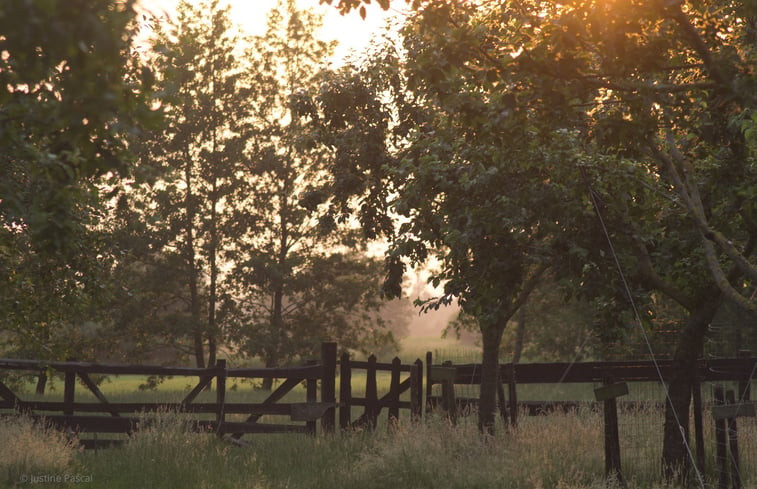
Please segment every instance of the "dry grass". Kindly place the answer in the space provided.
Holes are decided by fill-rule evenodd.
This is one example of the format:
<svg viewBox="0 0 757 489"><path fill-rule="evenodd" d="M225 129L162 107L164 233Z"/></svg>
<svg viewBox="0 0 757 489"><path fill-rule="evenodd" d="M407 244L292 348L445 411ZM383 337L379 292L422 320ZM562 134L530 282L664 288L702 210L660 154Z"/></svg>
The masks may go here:
<svg viewBox="0 0 757 489"><path fill-rule="evenodd" d="M71 466L78 451L78 442L46 424L35 422L25 417L18 418L0 418L0 476L0 483L4 483L2 487L12 487L22 481L22 477L34 474L63 473Z"/></svg>
<svg viewBox="0 0 757 489"><path fill-rule="evenodd" d="M338 488L353 489L405 488L412 489L601 489L617 487L603 479L604 464L602 414L588 410L535 417L521 416L518 428L511 431L500 425L495 436L482 438L477 429L475 416L462 418L456 427L441 416L430 416L420 423L403 422L390 432L385 427L373 433L359 432L313 437L294 435L258 435L247 438L253 446L244 448L229 445L210 433L188 433L184 423L189 416L168 412L149 417L149 422L121 448L80 453L64 435L24 419L0 422L0 487L14 487L21 473L60 473L76 471L93 475L93 482L85 485L45 485L51 487L106 489L145 487L157 489L298 489ZM633 467L626 471L630 489L654 489L666 487L659 482L659 456L635 456ZM636 447L654 447L649 454L659 450L659 426L650 420L660 416L640 411L626 421L649 429L635 431ZM754 427L744 422L744 436L753 435ZM745 482L744 487L755 487L753 479Z"/></svg>

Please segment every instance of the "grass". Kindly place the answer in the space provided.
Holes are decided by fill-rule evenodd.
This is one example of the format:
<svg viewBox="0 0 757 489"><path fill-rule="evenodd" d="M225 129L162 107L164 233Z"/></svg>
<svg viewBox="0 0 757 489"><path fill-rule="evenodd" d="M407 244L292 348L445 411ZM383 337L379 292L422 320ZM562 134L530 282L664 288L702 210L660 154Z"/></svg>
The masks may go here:
<svg viewBox="0 0 757 489"><path fill-rule="evenodd" d="M70 477L79 476L80 482L45 482L45 488L130 489L136 487L160 489L286 489L350 488L361 489L405 488L475 489L479 488L536 489L597 489L606 487L603 477L603 438L601 413L584 410L567 414L556 414L546 417L522 417L518 428L510 431L499 425L496 436L481 439L473 417L464 418L454 427L443 417L433 415L420 424L400 423L394 430L387 430L385 425L375 432L353 432L315 438L304 435L260 435L250 437L251 447L235 447L211 434L186 433L182 426L184 415L173 413L159 413L150 428L136 434L121 448L84 452L77 450L65 435L22 418L0 424L0 487L17 488L28 486L30 476ZM657 429L652 422L636 444L652 449L636 458L626 474L631 489L661 488L656 461ZM744 424L742 440L757 439L757 429ZM641 427L650 421L652 414L640 412L635 423ZM752 474L743 487L757 487L757 474Z"/></svg>
<svg viewBox="0 0 757 489"><path fill-rule="evenodd" d="M603 423L602 414L585 409L576 412L539 417L520 416L517 430L498 425L497 436L481 440L473 417L462 418L458 426L451 426L444 417L426 417L422 423L410 424L403 410L398 427L389 431L384 411L376 432L353 432L313 438L305 435L247 435L250 447L236 447L211 434L186 433L182 426L184 415L160 412L151 427L132 436L122 448L83 452L67 436L24 418L0 423L0 488L21 488L36 482L47 488L123 489L136 487L153 488L223 489L414 488L598 489L615 487L604 480ZM663 488L659 478L662 414L652 409L620 415L621 452L625 474L631 489ZM136 388L146 379L136 376L122 376L106 380L99 386L111 402L179 402L194 385L196 379L169 378L154 391L140 391ZM592 385L518 385L519 400L593 400ZM749 418L739 423L745 488L757 486L757 423ZM230 381L227 402L261 402L269 393L253 389L250 384L239 383L235 391ZM632 383L629 399L661 399L659 386ZM365 388L365 372L353 372L353 395L362 396ZM405 351L404 361L408 362L433 345L418 344ZM304 386L297 386L283 402L304 401ZM389 372L378 372L379 393L389 390ZM708 472L714 474L714 445L706 446ZM76 385L78 400L95 401L84 386ZM713 440L711 416L705 413L705 440ZM200 393L199 402L216 400L213 391ZM45 400L62 400L62 386L51 394ZM261 422L282 422L282 418L264 417ZM353 407L353 420L363 410ZM702 387L706 399L710 389Z"/></svg>

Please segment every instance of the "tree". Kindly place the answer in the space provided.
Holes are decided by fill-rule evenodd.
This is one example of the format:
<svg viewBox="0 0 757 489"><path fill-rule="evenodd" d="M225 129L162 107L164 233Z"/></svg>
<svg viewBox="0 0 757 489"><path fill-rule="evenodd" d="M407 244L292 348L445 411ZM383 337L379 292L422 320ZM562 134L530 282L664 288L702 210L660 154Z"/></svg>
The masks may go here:
<svg viewBox="0 0 757 489"><path fill-rule="evenodd" d="M98 306L104 298L99 275L108 265L107 241L96 225L101 216L105 193L100 186L103 180L132 175L132 156L128 150L127 139L157 119L149 104L151 74L130 57L134 26L133 2L31 1L27 2L4 2L0 9L0 154L0 274L0 306L5 313L0 321L9 338L13 354L60 360L68 355L89 356L91 342L85 342L80 327L85 319L96 320L99 316Z"/></svg>
<svg viewBox="0 0 757 489"><path fill-rule="evenodd" d="M137 131L143 123L154 119L148 104L151 74L130 62L129 57L133 31L133 2L99 2L96 6L84 1L66 2L59 1L45 2L8 2L0 8L0 30L4 33L0 42L0 108L0 144L3 149L3 161L0 167L0 216L4 228L27 229L36 248L54 250L65 248L86 215L78 212L77 205L87 201L87 193L94 190L95 181L109 172L129 175L131 161L126 150L125 135Z"/></svg>
<svg viewBox="0 0 757 489"><path fill-rule="evenodd" d="M217 0L199 4L179 3L176 25L160 26L153 43L156 84L161 90L166 123L162 130L154 132L149 140L142 142L144 166L156 168L159 175L157 183L143 192L143 198L152 203L143 205L146 219L154 230L167 229L170 234L156 233L155 252L181 268L187 293L187 303L195 361L198 367L214 364L221 332L218 315L221 296L230 297L222 287L221 259L239 237L234 218L237 208L234 196L245 183L243 179L251 129L250 121L253 111L253 77L250 66L241 59L238 45L241 38L231 25L229 15L230 7L221 7Z"/></svg>
<svg viewBox="0 0 757 489"><path fill-rule="evenodd" d="M676 419L688 420L692 365L701 353L706 327L724 296L748 310L754 307L750 289L756 270L750 258L754 244L754 75L754 41L753 9L739 2L721 2L717 8L698 4L682 9L680 3L585 2L566 5L520 2L516 5L489 4L460 6L452 2L413 2L430 36L436 35L437 61L425 75L444 93L459 94L454 78L467 71L481 74L495 87L484 105L491 107L498 97L513 100L511 110L547 111L564 122L564 129L573 137L571 161L580 162L584 171L572 176L574 197L584 200L584 209L572 215L591 231L589 240L563 249L564 257L583 258L584 264L567 258L560 265L578 264L581 276L577 283L603 284L607 313L618 319L628 296L650 300L652 292L665 294L688 310L674 358L680 374L669 383L671 403L667 415L664 454L666 469L673 471L685 464L685 453ZM628 291L619 279L606 286L613 261L599 244L604 232L595 217L593 226L585 210L595 205L605 219L623 270L631 270ZM467 8L478 13L466 19L454 14ZM360 4L358 0L339 2L346 11ZM581 292L599 297L599 290Z"/></svg>
<svg viewBox="0 0 757 489"><path fill-rule="evenodd" d="M588 167L594 200L627 267L634 261L636 270L629 273L629 284L667 296L686 310L674 359L677 374L668 382L669 397L663 451L666 472L686 471L688 460L680 426L688 433L688 415L695 362L702 354L706 329L725 297L749 311L756 307L751 292L756 267L751 259L757 230L754 223L755 146L747 137L754 111L754 28L748 8L738 2L723 2L716 5L689 5L685 10L677 1L655 6L631 2L604 7L594 2L581 2L551 13L551 22L541 25L538 44L524 51L524 65L536 76L548 81L565 111L580 94L590 91L594 100L589 129L586 133L593 156Z"/></svg>
<svg viewBox="0 0 757 489"><path fill-rule="evenodd" d="M354 232L328 218L319 219L318 202L304 197L309 188L320 186L328 176L324 170L333 155L313 139L308 129L310 122L297 105L300 95L319 86L323 62L333 50L333 44L318 40L314 35L322 21L310 11L299 11L294 0L279 2L269 14L267 33L253 41L252 51L260 80L256 101L254 148L247 170L251 191L235 195L236 202L244 202L243 213L250 224L243 239L238 242L231 258L235 265L232 273L240 304L238 311L243 320L237 336L246 346L245 353L260 356L269 368L313 352L313 346L323 339L339 340L343 348L364 348L393 342L391 336L382 326L369 328L370 311L379 311L381 303L375 278L376 268L374 261L365 257L362 241ZM270 388L270 379L262 387Z"/></svg>
<svg viewBox="0 0 757 489"><path fill-rule="evenodd" d="M549 266L563 236L572 230L562 182L562 164L575 159L570 149L573 136L542 113L517 109L513 93L504 93L499 85L517 84L519 79L493 80L487 71L465 65L465 49L482 39L469 39L471 32L454 26L477 24L485 21L471 5L435 5L419 11L403 29L405 56L399 56L390 49L376 54L374 64L361 71L336 76L318 98L323 138L335 147L334 184L323 193L335 196L334 210L340 212L356 194L360 200L355 212L369 233L384 233L388 240L386 293L398 295L405 266L423 263L432 254L441 264L429 281L444 288L443 295L424 304L428 310L457 300L464 312L476 318L482 333L483 353L479 425L483 432L493 432L500 342L507 322L523 304ZM391 221L391 212L400 216L396 231ZM390 91L392 105L382 102ZM342 181L351 182L345 189L337 184Z"/></svg>
<svg viewBox="0 0 757 489"><path fill-rule="evenodd" d="M565 289L548 271L525 303L520 308L508 325L503 335L500 357L509 362L518 363L523 360L531 362L572 362L601 357L602 352L613 347L602 335L605 329L603 324L598 324L594 312L595 307L591 302L571 297ZM455 334L459 339L464 331L479 332L479 327L474 317L461 313L456 318L449 322L444 331L444 335Z"/></svg>

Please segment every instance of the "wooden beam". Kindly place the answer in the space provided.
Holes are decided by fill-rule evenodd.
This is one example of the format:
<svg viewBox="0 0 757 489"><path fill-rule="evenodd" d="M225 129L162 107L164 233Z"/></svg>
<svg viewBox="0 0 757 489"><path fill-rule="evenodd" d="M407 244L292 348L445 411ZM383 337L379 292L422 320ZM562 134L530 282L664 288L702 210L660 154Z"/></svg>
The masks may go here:
<svg viewBox="0 0 757 489"><path fill-rule="evenodd" d="M712 414L714 419L717 420L744 417L753 417L757 416L757 402L742 402L744 403L739 403L716 405L712 407Z"/></svg>
<svg viewBox="0 0 757 489"><path fill-rule="evenodd" d="M290 391L300 383L302 379L296 378L291 378L286 380L263 401L260 405L263 406L268 406L276 403L280 400ZM246 419L245 423L256 423L262 415L258 414L253 414ZM239 431L241 432L234 432L232 435L233 438L238 439L242 437L245 432Z"/></svg>
<svg viewBox="0 0 757 489"><path fill-rule="evenodd" d="M322 418L326 411L336 406L335 402L326 403L322 402L308 402L304 403L296 403L290 404L290 417L292 421L301 422L315 421L316 420Z"/></svg>
<svg viewBox="0 0 757 489"><path fill-rule="evenodd" d="M594 389L595 399L598 401L605 401L611 399L613 399L629 394L628 385L625 381L620 383L614 383L610 384Z"/></svg>
<svg viewBox="0 0 757 489"><path fill-rule="evenodd" d="M102 392L100 391L98 387L91 379L88 374L80 371L79 376L80 378L100 402L105 405L105 411L110 413L112 416L116 417L120 416L119 413L110 406L109 407L109 402Z"/></svg>

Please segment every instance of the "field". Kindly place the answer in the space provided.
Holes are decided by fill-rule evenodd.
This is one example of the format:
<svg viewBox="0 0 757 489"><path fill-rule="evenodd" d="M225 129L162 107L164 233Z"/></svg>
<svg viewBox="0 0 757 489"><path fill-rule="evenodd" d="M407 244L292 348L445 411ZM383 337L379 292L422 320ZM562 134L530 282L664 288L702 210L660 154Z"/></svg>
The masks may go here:
<svg viewBox="0 0 757 489"><path fill-rule="evenodd" d="M85 452L76 451L61 434L36 428L26 421L0 424L0 448L4 455L0 464L0 480L5 487L23 487L28 484L45 482L44 487L80 487L110 489L142 487L151 488L370 488L400 487L407 488L583 488L603 486L596 476L602 472L601 422L593 412L556 416L547 423L542 419L527 422L516 432L506 433L500 428L500 435L483 442L470 418L455 428L439 418L415 425L401 425L391 434L381 429L373 434L359 432L317 438L295 435L255 436L252 447L234 447L209 435L184 433L179 427L176 415L168 414L151 430L137 434L123 448Z"/></svg>
<svg viewBox="0 0 757 489"><path fill-rule="evenodd" d="M125 489L139 487L160 489L177 488L267 489L324 488L452 488L537 488L582 489L606 487L602 475L604 469L602 419L601 413L582 410L568 414L557 414L546 417L521 417L517 431L500 426L495 437L482 440L475 427L475 417L463 418L458 426L451 426L446 419L433 416L416 425L401 417L399 426L390 432L383 415L376 433L354 432L315 438L304 435L257 435L246 438L252 446L240 448L209 434L184 433L179 424L183 415L165 412L151 429L134 435L122 448L83 452L73 447L63 434L37 427L25 420L0 423L0 487L19 488L37 484L47 488ZM662 487L659 476L660 413L641 411L621 417L621 434L624 465L630 488ZM123 376L101 384L106 396L113 401L178 400L187 391L186 380L169 379L155 392L138 392L136 388L145 379ZM260 400L265 394L244 384L229 393L230 400ZM565 385L534 390L533 397L582 394ZM742 440L757 440L757 424L751 420L740 425ZM744 487L757 487L754 462L749 467ZM354 378L355 391L360 392L365 378ZM379 377L379 390L385 390L389 380ZM707 465L714 466L713 453L709 449ZM301 389L290 395L301 398ZM211 400L213 392L202 393ZM752 457L756 454L747 452L741 456ZM51 397L60 395L60 388Z"/></svg>
<svg viewBox="0 0 757 489"><path fill-rule="evenodd" d="M440 416L427 416L422 423L412 424L403 410L398 425L389 430L385 411L374 433L358 431L315 437L297 434L245 436L250 446L238 447L211 434L185 433L181 426L183 414L161 413L156 424L128 439L123 447L86 452L77 449L65 435L24 420L0 421L0 488L19 488L34 485L52 488L116 489L141 487L159 489L178 488L200 489L411 488L595 489L621 487L604 481L603 414L584 408L569 413L537 417L520 416L517 430L499 425L496 436L481 440L474 416L462 418L456 427ZM630 489L661 488L660 465L662 414L652 408L620 412L621 464ZM147 379L138 376L113 376L101 380L100 389L111 402L179 402L195 384L192 378L165 378L154 391L138 389ZM593 400L592 384L519 384L518 400ZM426 349L433 349L435 363L449 357L458 363L478 362L476 350L464 350L450 341L438 340L432 344L423 339L407 345L399 355L406 364L425 356ZM743 488L757 487L757 421L745 418L740 424ZM267 395L252 382L228 383L227 402L261 402ZM631 383L627 400L662 400L664 395L655 383ZM365 389L366 371L353 371L353 395L362 396ZM63 400L63 382L53 377L46 400ZM284 402L302 402L305 396L302 384L287 395ZM389 372L377 373L378 392L389 391ZM706 447L708 474L715 475L714 444ZM477 386L458 386L460 397L477 397ZM96 401L87 388L76 388L77 401ZM705 417L705 439L712 440L713 422L708 412ZM211 390L201 393L197 402L213 402L216 394ZM260 422L288 422L286 417L265 416ZM245 416L229 414L227 420L242 420ZM710 385L703 385L703 393L709 400ZM353 407L353 420L363 409ZM26 393L33 391L33 383L28 383ZM706 487L716 487L710 479Z"/></svg>

